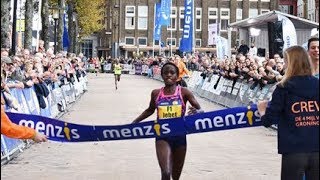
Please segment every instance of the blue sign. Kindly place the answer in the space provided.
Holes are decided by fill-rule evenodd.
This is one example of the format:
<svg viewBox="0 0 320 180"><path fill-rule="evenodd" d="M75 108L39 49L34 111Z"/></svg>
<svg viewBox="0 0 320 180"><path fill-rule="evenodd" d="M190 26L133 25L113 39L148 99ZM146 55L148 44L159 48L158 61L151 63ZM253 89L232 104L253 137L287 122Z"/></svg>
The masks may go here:
<svg viewBox="0 0 320 180"><path fill-rule="evenodd" d="M155 19L154 34L154 40L160 40L161 36L161 26L160 22L161 16L161 5L160 3L156 3L156 15Z"/></svg>
<svg viewBox="0 0 320 180"><path fill-rule="evenodd" d="M251 127L261 126L262 125L257 108L252 106L253 107L238 107L197 114L180 118L159 120L160 121L150 121L132 124L118 125L109 126L103 125L84 125L69 123L54 119L35 115L12 113L7 113L9 117L14 123L30 127L48 136L49 140L55 141L68 142L104 141L117 140L122 140L148 138L174 136L188 134L199 133L231 129Z"/></svg>
<svg viewBox="0 0 320 180"><path fill-rule="evenodd" d="M169 26L170 24L170 20L171 8L171 4L172 4L171 0L161 0L160 16L160 20L159 24L161 25L165 25Z"/></svg>
<svg viewBox="0 0 320 180"><path fill-rule="evenodd" d="M63 20L64 25L63 36L63 47L65 48L69 47L69 38L68 35L69 37L68 32L66 21L65 19L66 19L65 15L64 13Z"/></svg>
<svg viewBox="0 0 320 180"><path fill-rule="evenodd" d="M193 10L193 0L185 0L184 20L183 31L179 49L182 52L192 52L193 48L193 29L194 25L193 18L194 15Z"/></svg>

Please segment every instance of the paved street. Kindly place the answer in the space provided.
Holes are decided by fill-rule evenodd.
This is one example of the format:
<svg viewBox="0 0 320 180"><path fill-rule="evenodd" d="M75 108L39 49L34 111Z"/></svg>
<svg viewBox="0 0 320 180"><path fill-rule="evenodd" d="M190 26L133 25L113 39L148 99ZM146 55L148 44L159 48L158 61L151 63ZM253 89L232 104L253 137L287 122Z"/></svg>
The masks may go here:
<svg viewBox="0 0 320 180"><path fill-rule="evenodd" d="M156 159L154 139L144 139L140 140L131 140L106 142L72 143L63 143L51 142L33 145L8 164L1 168L1 179L8 180L36 180L88 180L145 180L160 179L160 170ZM277 139L274 131L261 127L188 135L188 150L184 167L181 178L183 180L275 180L280 179L280 157L277 153ZM135 75L123 75L118 90L115 91L113 75L109 74L99 74L98 78L90 73L88 90L69 111L61 119L70 122L82 124L115 125L129 123L143 111L148 105L152 89L162 86L161 82ZM197 98L205 111L217 110L223 108L203 99ZM155 113L149 120L155 119Z"/></svg>

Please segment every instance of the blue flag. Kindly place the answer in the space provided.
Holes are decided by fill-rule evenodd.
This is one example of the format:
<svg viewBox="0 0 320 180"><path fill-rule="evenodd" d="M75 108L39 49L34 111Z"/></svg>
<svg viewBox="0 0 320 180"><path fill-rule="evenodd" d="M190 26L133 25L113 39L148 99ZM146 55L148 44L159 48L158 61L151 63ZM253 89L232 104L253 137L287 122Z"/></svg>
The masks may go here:
<svg viewBox="0 0 320 180"><path fill-rule="evenodd" d="M183 31L179 49L182 52L192 52L193 46L193 29L194 25L193 18L194 14L193 13L193 0L185 0L184 20Z"/></svg>
<svg viewBox="0 0 320 180"><path fill-rule="evenodd" d="M63 47L65 48L69 47L69 43L68 30L66 26L66 23L65 18L66 18L64 13L64 19L63 20L64 24L63 39ZM70 18L69 19L70 21Z"/></svg>
<svg viewBox="0 0 320 180"><path fill-rule="evenodd" d="M160 3L156 3L156 15L155 19L154 34L154 40L160 40L161 36L161 25L160 23L161 15L160 11L161 11L160 7L161 9L161 5Z"/></svg>
<svg viewBox="0 0 320 180"><path fill-rule="evenodd" d="M171 8L171 4L172 4L171 0L161 0L160 16L160 20L159 24L162 25L170 25L170 20Z"/></svg>

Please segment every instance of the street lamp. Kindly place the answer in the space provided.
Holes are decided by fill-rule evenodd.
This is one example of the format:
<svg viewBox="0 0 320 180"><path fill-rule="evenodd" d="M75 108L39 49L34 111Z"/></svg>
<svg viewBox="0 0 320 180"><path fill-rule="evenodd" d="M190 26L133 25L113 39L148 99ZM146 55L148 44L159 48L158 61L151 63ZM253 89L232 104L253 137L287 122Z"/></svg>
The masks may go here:
<svg viewBox="0 0 320 180"><path fill-rule="evenodd" d="M54 20L54 54L58 53L57 52L57 22L59 18L59 9L57 8L52 8L52 17Z"/></svg>

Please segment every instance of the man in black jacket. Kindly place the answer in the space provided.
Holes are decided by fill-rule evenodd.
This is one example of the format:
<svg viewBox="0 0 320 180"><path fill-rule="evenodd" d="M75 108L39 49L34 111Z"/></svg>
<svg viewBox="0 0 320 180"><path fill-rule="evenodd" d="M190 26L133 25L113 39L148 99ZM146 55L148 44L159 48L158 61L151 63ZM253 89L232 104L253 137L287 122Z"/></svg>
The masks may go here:
<svg viewBox="0 0 320 180"><path fill-rule="evenodd" d="M244 40L242 40L241 43L240 47L238 49L238 53L240 53L244 55L246 55L249 51L249 47L246 45Z"/></svg>

